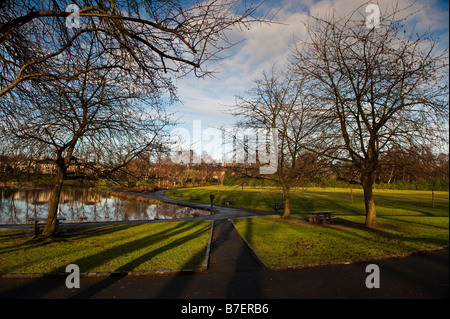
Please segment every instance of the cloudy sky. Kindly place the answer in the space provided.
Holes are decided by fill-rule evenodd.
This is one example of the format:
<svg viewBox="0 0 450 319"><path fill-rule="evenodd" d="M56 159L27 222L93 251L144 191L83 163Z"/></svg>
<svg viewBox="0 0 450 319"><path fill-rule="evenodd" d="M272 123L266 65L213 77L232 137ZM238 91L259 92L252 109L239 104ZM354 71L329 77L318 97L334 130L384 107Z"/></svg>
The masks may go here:
<svg viewBox="0 0 450 319"><path fill-rule="evenodd" d="M240 31L233 31L229 33L229 38L243 41L223 54L229 57L216 64L208 67L217 72L214 78L197 79L193 76L185 78L176 82L181 103L177 103L171 106L170 110L176 112L180 120L182 127L192 130L193 121L201 121L202 130L209 127L232 126L234 119L226 111L234 104L236 95L242 95L252 87L252 81L260 77L263 70L270 68L274 63L283 68L287 61L290 53L289 48L293 45L294 40L305 36L305 23L309 15L324 17L334 9L339 13L349 13L366 3L368 0L266 0L260 9L262 13L276 13L274 21L282 24L261 25L257 24L253 25L250 30ZM423 32L429 29L439 36L441 49L448 47L449 11L449 0L418 0L411 10L426 7L420 11L411 22L416 32ZM381 10L387 5L392 5L393 0L374 0L373 3L378 4ZM405 7L414 2L413 0L399 0L400 6Z"/></svg>

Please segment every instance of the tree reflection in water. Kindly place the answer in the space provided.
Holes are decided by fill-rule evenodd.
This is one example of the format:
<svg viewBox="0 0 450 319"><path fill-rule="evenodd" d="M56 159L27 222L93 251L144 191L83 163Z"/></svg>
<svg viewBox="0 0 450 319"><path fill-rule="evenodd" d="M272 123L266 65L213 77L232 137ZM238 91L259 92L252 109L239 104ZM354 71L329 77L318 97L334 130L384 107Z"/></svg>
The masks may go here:
<svg viewBox="0 0 450 319"><path fill-rule="evenodd" d="M88 188L65 187L61 194L59 208L59 215L65 217L67 222L89 222L112 221L122 221L189 218L189 217L209 215L211 212L165 203L154 199L134 196ZM0 224L25 224L28 217L47 217L48 205L52 190L47 188L24 188L2 187L0 191Z"/></svg>

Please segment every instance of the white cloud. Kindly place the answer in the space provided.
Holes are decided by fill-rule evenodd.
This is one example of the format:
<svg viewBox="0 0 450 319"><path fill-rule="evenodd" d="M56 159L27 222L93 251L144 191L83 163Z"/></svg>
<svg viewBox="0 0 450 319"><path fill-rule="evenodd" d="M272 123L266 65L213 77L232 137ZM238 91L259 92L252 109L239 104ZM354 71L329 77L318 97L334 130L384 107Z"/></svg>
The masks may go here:
<svg viewBox="0 0 450 319"><path fill-rule="evenodd" d="M304 24L307 20L307 13L324 17L333 9L338 13L344 15L349 13L369 2L362 0L323 0L319 1L309 0L304 1L292 0L268 0L263 9L279 10L274 20L281 23L254 25L250 30L238 31L232 31L227 35L232 41L246 40L223 54L230 54L230 57L210 67L218 72L214 78L199 79L190 77L178 81L178 91L180 98L184 103L175 105L173 109L181 114L188 128L192 120L201 120L205 127L209 126L216 127L233 123L232 117L223 113L227 105L232 105L235 100L235 95L241 95L253 85L252 81L260 77L263 70L269 68L275 63L282 68L286 63L290 53L289 47L293 44L294 37L302 38L306 34ZM445 10L440 9L443 5L439 0L422 0L407 11L411 12L426 4L430 5L425 9L419 12L414 19L414 28L419 32L429 29L443 31L444 46L448 46L448 3ZM392 1L388 0L372 1L379 5L382 13L387 6L392 7ZM414 0L400 0L399 7L407 7Z"/></svg>
<svg viewBox="0 0 450 319"><path fill-rule="evenodd" d="M240 31L235 30L228 33L228 38L236 42L243 41L224 54L230 54L230 57L211 67L216 73L214 78L198 79L189 77L178 81L178 91L183 104L177 105L176 110L185 114L184 121L188 122L195 118L210 123L214 128L226 123L232 123L232 117L223 113L228 107L234 103L236 95L241 95L252 86L254 80L260 77L263 70L270 68L275 63L281 67L286 64L289 54L289 47L294 43L294 38L304 31L304 21L306 16L302 13L285 11L282 7L277 15L275 20L283 23L265 24L256 24L250 30Z"/></svg>

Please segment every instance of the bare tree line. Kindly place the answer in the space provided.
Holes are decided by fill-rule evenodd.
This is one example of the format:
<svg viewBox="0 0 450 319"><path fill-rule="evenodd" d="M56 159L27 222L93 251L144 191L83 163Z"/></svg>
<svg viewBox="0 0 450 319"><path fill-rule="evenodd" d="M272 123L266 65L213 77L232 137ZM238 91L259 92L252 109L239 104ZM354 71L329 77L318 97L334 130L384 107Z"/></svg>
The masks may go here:
<svg viewBox="0 0 450 319"><path fill-rule="evenodd" d="M222 51L233 45L227 39L224 32L232 28L248 28L253 21L263 22L266 18L252 17L259 4L245 7L242 12L235 12L236 0L216 0L195 3L189 7L182 1L72 1L81 9L77 12L80 20L79 28L67 28L66 19L72 13L64 11L68 3L52 1L35 2L23 0L4 2L0 8L0 103L2 143L9 144L14 151L52 161L56 164L57 172L46 225L42 236L46 237L54 234L58 202L62 186L67 177L67 169L72 165L87 166L102 170L104 176L121 169L142 154L161 150L168 126L173 125L173 118L165 111L164 104L177 99L176 88L172 79L193 73L200 78L209 74L206 64L218 60Z"/></svg>
<svg viewBox="0 0 450 319"><path fill-rule="evenodd" d="M364 191L366 218L365 226L372 227L377 224L373 190L376 174L382 168L384 155L394 151L410 154L435 152L448 143L448 49L438 50L438 40L430 33L418 34L406 30L405 24L413 14L402 18L411 8L399 8L397 3L382 13L379 27L368 28L365 24L365 5L345 16L340 16L334 11L327 18L310 17L307 26L307 37L298 41L293 49L287 70L272 70L263 74L246 96L238 98L232 113L238 117L238 125L245 127L276 127L278 131L279 145L278 171L275 177L283 188L285 208L284 217L289 217L289 187L298 179L311 177L318 169L318 163L323 162L327 167L336 162L348 163L349 173L348 179L360 183Z"/></svg>
<svg viewBox="0 0 450 319"><path fill-rule="evenodd" d="M1 131L5 141L21 152L53 160L58 168L54 192L54 205L50 206L45 236L53 234L60 188L67 177L67 167L75 165L96 168L89 163L102 163L100 170L106 175L123 168L143 155L164 151L166 128L172 124L172 117L165 111L164 102L178 98L172 79L192 73L200 77L208 75L207 63L220 59L220 53L231 45L224 33L231 28L247 28L253 22L266 22L266 17L253 17L260 4L249 6L237 15L232 9L238 0L216 0L197 3L188 9L178 0L160 2L130 1L73 1L79 6L80 28L67 28L65 21L69 14L63 5L53 1L44 1L39 4L24 0L4 3L0 8ZM448 139L448 50L440 51L434 34L407 32L405 24L412 15L406 14L411 8L400 8L395 4L382 12L379 27L367 28L363 5L344 17L335 12L325 18L310 17L307 26L307 38L298 41L292 52L288 67L275 67L265 72L246 95L238 97L232 111L241 129L276 129L278 134L277 173L264 177L276 181L283 188L284 218L290 216L290 188L317 175L333 165L348 168L348 180L360 183L364 190L367 227L376 226L376 210L372 191L376 175L383 167L387 155L395 151L409 155L432 152ZM258 176L258 163L240 166L244 175Z"/></svg>

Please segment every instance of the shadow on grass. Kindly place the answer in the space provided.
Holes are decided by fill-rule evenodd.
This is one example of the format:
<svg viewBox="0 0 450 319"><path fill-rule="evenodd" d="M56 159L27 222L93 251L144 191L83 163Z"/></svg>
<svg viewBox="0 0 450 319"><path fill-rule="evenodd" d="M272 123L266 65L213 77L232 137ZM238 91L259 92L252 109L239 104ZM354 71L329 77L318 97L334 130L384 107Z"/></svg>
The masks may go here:
<svg viewBox="0 0 450 319"><path fill-rule="evenodd" d="M400 221L398 218L393 217L383 216L382 218L386 220L399 221L403 223L410 224L426 226L427 227L431 227L439 229L448 230L448 227L438 225L434 225L430 223L420 222L421 221L423 216L413 216L409 219L402 218ZM432 216L429 218L447 218L449 217L443 216Z"/></svg>
<svg viewBox="0 0 450 319"><path fill-rule="evenodd" d="M165 245L154 250L144 254L121 266L116 269L116 271L128 271L133 270L137 268L143 263L153 258L162 253L175 248L181 246L203 234L208 231L206 229L201 229L192 233L181 238L175 240ZM194 257L190 258L188 262L181 266L180 269L191 269L195 268L199 265L192 262L195 261L199 262L198 257L197 259L195 254ZM167 235L171 236L185 231L185 229L180 229ZM201 250L201 254L205 255L205 250ZM206 244L205 247L206 250Z"/></svg>
<svg viewBox="0 0 450 319"><path fill-rule="evenodd" d="M88 272L103 264L108 263L108 261L112 260L136 250L142 249L148 246L167 239L168 237L177 235L189 229L191 225L189 222L184 222L180 223L174 223L173 227L169 228L147 236L140 238L136 240L128 241L122 244L101 251L95 254L90 255L71 262L80 266L80 272ZM64 272L64 267L61 267L54 270L54 272ZM134 270L133 269L125 269L128 271ZM166 250L171 248L166 246Z"/></svg>
<svg viewBox="0 0 450 319"><path fill-rule="evenodd" d="M71 262L80 266L80 271L84 272L87 267L94 267L106 263L110 260L121 256L135 249L145 248L149 244L153 244L163 240L170 236L174 236L188 230L192 226L192 222L183 222L181 223L174 223L173 227L164 230L124 244L114 247L103 252L75 260ZM186 243L209 231L209 225L168 243L163 246L142 255L117 268L117 271L124 270L131 271L148 260L162 253L174 248L181 246ZM65 278L44 278L25 281L23 285L17 287L7 292L10 297L19 296L22 298L39 298L39 296L34 288L36 284L46 286L44 294L64 286ZM91 286L79 291L74 290L75 294L69 296L72 298L88 298L95 295L120 280L124 276L110 276L103 279ZM206 245L205 249L201 249L182 265L182 268L187 267L192 268L202 262L205 255ZM57 273L65 273L65 267L60 267L54 270ZM100 230L91 229L91 234L100 234ZM133 227L136 225L124 225L121 229L128 227ZM87 237L89 231L85 231L82 235ZM83 287L83 278L81 283Z"/></svg>
<svg viewBox="0 0 450 319"><path fill-rule="evenodd" d="M172 277L170 281L156 294L154 298L159 299L163 299L170 298L170 299L177 298L181 298L182 294L186 288L194 278L194 274L188 272L186 273L179 273ZM192 265L205 258L206 250L201 250L191 257L180 269L192 269Z"/></svg>
<svg viewBox="0 0 450 319"><path fill-rule="evenodd" d="M115 225L113 226L80 226L69 228L67 228L68 232L64 234L42 240L36 240L32 237L27 236L26 231L15 232L12 234L7 234L0 236L0 245L5 242L13 240L23 240L23 242L8 248L2 248L0 255L17 251L40 247L48 246L55 243L88 238L95 236L108 235L128 228L138 226L136 225Z"/></svg>
<svg viewBox="0 0 450 319"><path fill-rule="evenodd" d="M27 236L25 232L21 232L23 233L15 234L11 236L6 235L1 241L0 239L0 244L13 240L24 240L20 243L15 245L8 248L2 247L0 254L0 256L4 254L22 250L31 249L31 248L47 246L55 242L58 239L50 238L46 240L42 240L36 241L31 237Z"/></svg>
<svg viewBox="0 0 450 319"><path fill-rule="evenodd" d="M437 237L413 236L408 236L408 234L403 234L401 224L405 220L398 220L394 218L384 218L382 219L392 220L397 222L400 224L387 224L380 222L378 226L373 228L366 227L363 223L361 223L345 219L338 219L337 224L345 227L339 227L339 232L347 234L354 237L358 237L367 242L368 247L377 244L383 238L392 241L392 245L398 248L398 253L402 253L414 250L420 249L421 246L430 247L434 247L444 245L449 243ZM431 226L427 224L405 221L408 223ZM393 233L388 231L393 230L401 233ZM444 227L440 227L438 228L448 229ZM369 234L369 236L365 236L364 234Z"/></svg>
<svg viewBox="0 0 450 319"><path fill-rule="evenodd" d="M277 236L269 237L271 233L278 234L291 234L285 243L289 251L296 243L297 238L305 238L309 241L319 241L323 246L319 252L325 256L337 255L338 260L357 259L375 257L383 255L400 254L432 247L448 244L448 237L440 234L435 234L434 229L424 230L412 228L417 224L417 226L428 226L428 224L414 221L416 217L412 217L412 222L403 223L403 220L396 220L395 218L379 219L380 225L375 228L369 228L357 220L338 218L336 224L326 225L311 225L302 216L294 219L285 220L281 219L258 226L256 223L258 219L239 220L238 223L242 233L249 243L254 247L265 246L261 251L273 251L267 256L261 256L266 259L273 255L279 255L281 251L277 252L277 247L266 246L277 240ZM264 238L265 243L253 243L253 239L256 235L258 231L258 238ZM295 254L302 254L306 246L300 246ZM439 227L439 231L449 230L445 227Z"/></svg>
<svg viewBox="0 0 450 319"><path fill-rule="evenodd" d="M32 231L31 227L30 229L10 230L5 230L0 232L0 244L4 242L7 242L11 240L19 240L28 237L26 234Z"/></svg>
<svg viewBox="0 0 450 319"><path fill-rule="evenodd" d="M116 271L131 271L150 259L153 258L162 253L182 245L192 240L208 231L210 227L206 227L169 243L163 246L142 255L117 268ZM75 295L71 296L71 298L89 298L97 294L120 280L123 276L109 276L85 290L81 291ZM185 231L187 226L185 222L184 225L178 227L174 227L164 232L135 241L134 244L140 246L147 240L154 240L156 241L161 240L162 233L166 236L172 236ZM202 261L205 256L206 248L206 244L204 249L200 250L181 266L179 270L186 269L190 269L194 268ZM131 246L126 248L128 249L132 247Z"/></svg>
<svg viewBox="0 0 450 319"><path fill-rule="evenodd" d="M111 224L113 225L101 226L80 226L70 227L70 226L65 229L68 231L57 238L62 240L71 238L76 237L77 239L81 239L88 238L94 236L108 235L112 233L135 227L141 224L129 224L117 225Z"/></svg>
<svg viewBox="0 0 450 319"><path fill-rule="evenodd" d="M305 190L300 193L296 192L292 197L291 202L292 200L293 211L301 213L301 212L305 212L317 210L330 210L335 211L336 214L351 214L362 215L365 213L364 208L364 201L357 199L357 195L355 195L354 203L351 203L350 198L350 194L344 194L339 195L335 193L323 193Z"/></svg>
<svg viewBox="0 0 450 319"><path fill-rule="evenodd" d="M414 215L423 216L443 216L448 215L448 205L446 206L447 211L442 211L446 208L443 205L438 205L434 208L432 208L431 199L429 201L423 200L418 200L408 199L385 195L376 194L374 198L376 203L385 210L399 210L403 211L414 212Z"/></svg>

